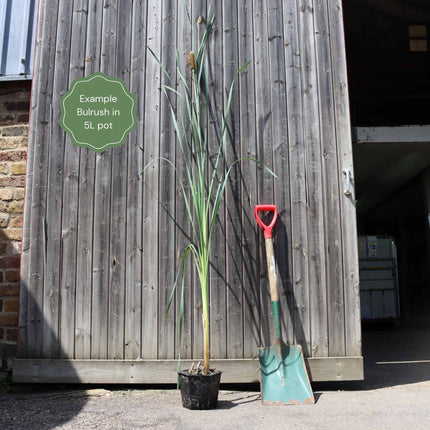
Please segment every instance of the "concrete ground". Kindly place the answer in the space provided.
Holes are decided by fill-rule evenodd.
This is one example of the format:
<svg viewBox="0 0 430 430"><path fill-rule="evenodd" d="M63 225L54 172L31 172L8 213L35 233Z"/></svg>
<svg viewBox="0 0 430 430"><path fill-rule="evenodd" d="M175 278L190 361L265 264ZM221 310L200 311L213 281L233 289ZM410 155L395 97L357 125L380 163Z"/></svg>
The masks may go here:
<svg viewBox="0 0 430 430"><path fill-rule="evenodd" d="M382 329L363 332L363 351L365 358L365 381L338 383L313 384L316 400L316 405L271 407L262 405L257 386L223 386L219 398L219 408L211 411L189 411L181 406L179 391L170 388L125 386L117 387L107 386L94 388L70 386L14 386L11 393L0 394L0 429L218 429L359 429L430 429L430 330Z"/></svg>

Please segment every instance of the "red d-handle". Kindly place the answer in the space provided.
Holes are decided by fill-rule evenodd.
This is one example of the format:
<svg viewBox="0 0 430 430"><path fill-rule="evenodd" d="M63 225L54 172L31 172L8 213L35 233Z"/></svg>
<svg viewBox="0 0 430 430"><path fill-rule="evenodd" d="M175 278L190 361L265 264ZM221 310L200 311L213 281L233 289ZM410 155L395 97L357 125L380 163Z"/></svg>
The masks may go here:
<svg viewBox="0 0 430 430"><path fill-rule="evenodd" d="M254 214L257 222L264 232L264 235L265 239L270 238L272 238L272 230L276 222L278 214L277 209L275 205L256 205L254 208ZM273 212L273 218L269 225L264 224L259 215L259 212Z"/></svg>

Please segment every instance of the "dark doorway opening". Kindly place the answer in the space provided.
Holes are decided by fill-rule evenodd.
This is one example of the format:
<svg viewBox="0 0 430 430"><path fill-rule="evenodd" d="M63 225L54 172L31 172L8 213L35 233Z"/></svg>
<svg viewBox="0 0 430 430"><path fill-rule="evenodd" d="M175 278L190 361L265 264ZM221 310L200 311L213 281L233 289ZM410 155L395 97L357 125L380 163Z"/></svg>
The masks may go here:
<svg viewBox="0 0 430 430"><path fill-rule="evenodd" d="M353 142L357 211L358 233L362 235L388 235L394 238L398 251L398 260L401 324L420 327L430 327L430 211L430 3L426 0L344 0L344 14L351 115L353 130Z"/></svg>

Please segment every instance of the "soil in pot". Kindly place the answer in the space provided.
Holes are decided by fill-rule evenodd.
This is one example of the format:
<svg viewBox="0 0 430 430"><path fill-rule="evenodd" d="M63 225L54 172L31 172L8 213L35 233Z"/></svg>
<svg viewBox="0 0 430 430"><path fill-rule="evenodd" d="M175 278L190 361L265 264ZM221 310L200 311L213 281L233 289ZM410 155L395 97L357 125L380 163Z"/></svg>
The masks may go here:
<svg viewBox="0 0 430 430"><path fill-rule="evenodd" d="M206 375L204 374L190 374L188 370L178 372L183 407L190 409L216 409L219 390L221 375L222 372L215 370Z"/></svg>

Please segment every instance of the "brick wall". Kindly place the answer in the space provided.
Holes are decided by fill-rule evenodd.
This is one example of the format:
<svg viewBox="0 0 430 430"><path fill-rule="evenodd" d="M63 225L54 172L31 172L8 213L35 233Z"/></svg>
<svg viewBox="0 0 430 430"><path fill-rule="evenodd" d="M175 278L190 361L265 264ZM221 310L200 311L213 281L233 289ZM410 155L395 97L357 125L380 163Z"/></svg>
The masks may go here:
<svg viewBox="0 0 430 430"><path fill-rule="evenodd" d="M25 177L26 165L28 120L30 93L30 82L26 81L0 82L0 368L10 368L11 363L10 359L15 356L16 349L18 316L21 242L23 215Z"/></svg>

